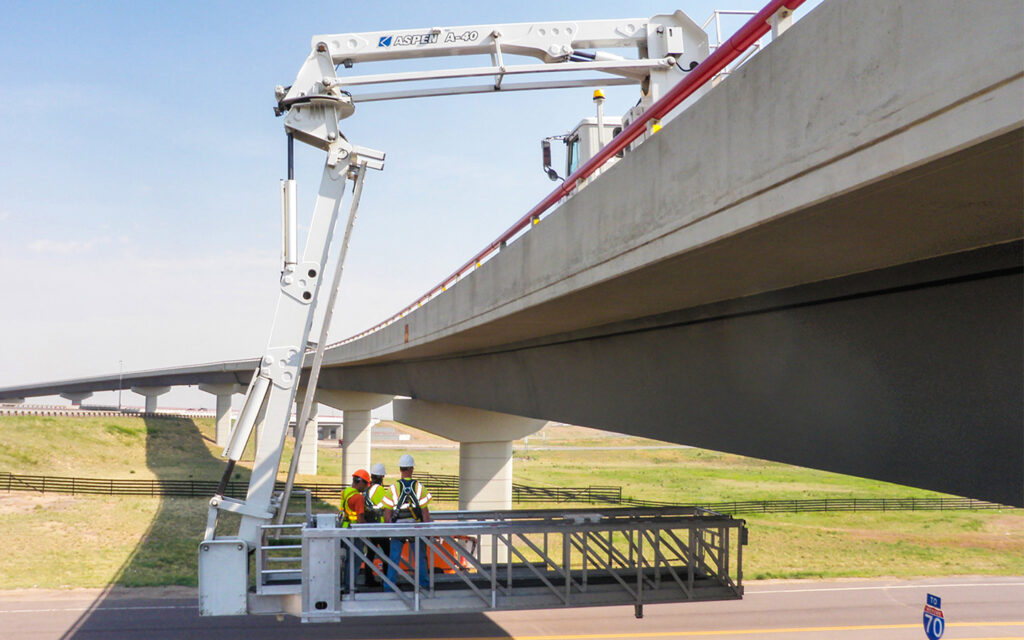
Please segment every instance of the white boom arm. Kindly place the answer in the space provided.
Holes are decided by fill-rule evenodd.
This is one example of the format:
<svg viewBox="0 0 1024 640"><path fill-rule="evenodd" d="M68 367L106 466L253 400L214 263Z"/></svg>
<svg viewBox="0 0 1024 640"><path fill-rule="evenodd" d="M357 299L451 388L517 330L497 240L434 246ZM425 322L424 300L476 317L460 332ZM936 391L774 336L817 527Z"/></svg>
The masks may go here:
<svg viewBox="0 0 1024 640"><path fill-rule="evenodd" d="M260 543L262 528L286 510L294 464L283 496L273 494L284 441L308 348L316 347L304 404L296 426L302 431L311 406L331 313L327 312L320 341L311 346L309 337L340 204L349 179L356 184L337 271L339 277L366 169L382 169L384 154L351 144L339 131L339 121L353 114L356 102L453 94L632 83L642 85L641 109L656 100L709 52L706 33L681 12L644 19L577 21L485 25L315 36L312 51L289 88L276 88L277 114L287 113L285 127L290 143L292 138L326 151L327 157L305 247L300 257L296 244L295 190L291 175L282 184L283 219L282 268L277 308L269 345L253 378L225 455L230 461L216 496L211 501L205 536L199 548L200 611L204 615L232 615L247 612L248 554ZM491 66L357 76L338 75L338 68L378 61L480 54L490 54ZM401 89L388 93L352 95L348 87L493 75L489 85ZM224 497L226 484L254 429L260 433L246 500ZM505 76L567 71L597 71L611 77L527 83L504 83ZM237 535L223 538L215 534L221 511L242 516ZM588 49L625 47L636 49L636 59ZM527 56L541 61L533 64L507 64L505 55ZM298 458L302 435L297 433L294 457ZM336 277L330 301L338 289Z"/></svg>
<svg viewBox="0 0 1024 640"><path fill-rule="evenodd" d="M395 99L489 92L645 83L645 101L655 101L664 90L676 83L688 67L708 56L708 38L704 31L681 11L649 18L480 25L392 31L321 35L313 37L313 52L293 86L281 90L282 110L294 100L326 87L341 89L378 84L492 76L494 81L486 85L434 87L352 95L353 103ZM348 68L360 63L465 55L491 55L491 66L354 76L338 75L326 68L330 65ZM564 79L526 83L504 83L505 76L566 71L596 71L608 75L599 79ZM634 59L603 51L587 51L600 48L631 48L638 56ZM526 56L542 61L538 64L508 64L505 55Z"/></svg>

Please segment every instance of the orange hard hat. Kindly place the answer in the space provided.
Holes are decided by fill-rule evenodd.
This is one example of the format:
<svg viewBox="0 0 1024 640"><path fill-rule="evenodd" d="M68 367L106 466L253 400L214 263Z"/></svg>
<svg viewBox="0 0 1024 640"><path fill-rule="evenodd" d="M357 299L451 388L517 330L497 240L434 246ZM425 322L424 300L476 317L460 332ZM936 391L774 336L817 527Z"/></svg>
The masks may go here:
<svg viewBox="0 0 1024 640"><path fill-rule="evenodd" d="M369 474L365 469L359 469L352 474L352 478L360 478L368 484L372 481Z"/></svg>

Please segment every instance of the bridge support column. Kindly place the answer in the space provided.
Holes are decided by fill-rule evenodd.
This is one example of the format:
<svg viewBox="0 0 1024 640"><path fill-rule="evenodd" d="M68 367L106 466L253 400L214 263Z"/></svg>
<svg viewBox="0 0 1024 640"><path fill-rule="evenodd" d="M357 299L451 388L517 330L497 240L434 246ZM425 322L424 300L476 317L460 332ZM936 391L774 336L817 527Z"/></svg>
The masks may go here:
<svg viewBox="0 0 1024 640"><path fill-rule="evenodd" d="M145 403L145 413L155 413L157 409L157 398L171 390L171 386L161 386L159 387L132 387L131 390L135 393L142 395L146 398Z"/></svg>
<svg viewBox="0 0 1024 640"><path fill-rule="evenodd" d="M353 472L360 468L369 470L371 463L371 455L372 443L370 423L370 412L392 401L393 396L384 394L318 389L316 396L318 402L343 411L343 420L342 437L343 442L342 483L347 484Z"/></svg>
<svg viewBox="0 0 1024 640"><path fill-rule="evenodd" d="M59 394L61 397L71 401L73 406L80 407L83 401L94 394L91 392L68 392Z"/></svg>
<svg viewBox="0 0 1024 640"><path fill-rule="evenodd" d="M215 441L218 446L223 447L227 446L230 436L232 424L231 411L232 395L244 391L239 384L198 384L200 390L216 396L216 414Z"/></svg>
<svg viewBox="0 0 1024 640"><path fill-rule="evenodd" d="M299 459L296 473L316 476L318 467L318 442L319 436L318 413L319 403L314 401L310 411L308 420L299 450ZM305 398L303 389L296 402L296 437L298 432L298 424L303 408L301 398Z"/></svg>
<svg viewBox="0 0 1024 640"><path fill-rule="evenodd" d="M459 475L460 479L459 510L504 510L511 509L512 488L513 479L512 440L486 442L460 442Z"/></svg>
<svg viewBox="0 0 1024 640"><path fill-rule="evenodd" d="M395 400L393 404L394 417L396 421L460 442L459 495L459 510L511 510L513 469L512 441L534 433L541 429L547 421L454 405L416 400ZM507 549L502 547L496 550L498 563L507 560ZM485 544L481 549L481 560L491 559L492 550Z"/></svg>

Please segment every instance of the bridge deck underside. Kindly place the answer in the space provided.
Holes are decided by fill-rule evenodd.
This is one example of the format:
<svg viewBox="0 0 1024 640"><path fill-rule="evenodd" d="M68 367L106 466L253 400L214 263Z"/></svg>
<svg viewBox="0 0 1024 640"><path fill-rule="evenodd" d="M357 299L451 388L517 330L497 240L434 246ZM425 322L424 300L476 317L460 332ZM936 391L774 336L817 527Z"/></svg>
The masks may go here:
<svg viewBox="0 0 1024 640"><path fill-rule="evenodd" d="M381 392L590 426L1017 505L1024 505L1024 373L1021 224L1022 131L1015 131L769 224L512 316L450 340L458 343L487 345L491 334L516 335L507 325L527 327L632 296L685 299L704 273L730 268L739 280L784 261L813 260L874 244L889 246L908 237L920 239L947 225L986 225L1009 242L860 274L593 327L446 354L440 344L416 357L329 368L321 375L321 386Z"/></svg>

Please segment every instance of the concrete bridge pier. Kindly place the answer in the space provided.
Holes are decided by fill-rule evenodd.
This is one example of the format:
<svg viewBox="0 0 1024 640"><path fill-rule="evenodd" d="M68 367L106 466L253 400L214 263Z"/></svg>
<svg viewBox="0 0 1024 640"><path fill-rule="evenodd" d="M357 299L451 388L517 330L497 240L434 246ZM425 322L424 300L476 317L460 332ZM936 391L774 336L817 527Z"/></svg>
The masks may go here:
<svg viewBox="0 0 1024 640"><path fill-rule="evenodd" d="M343 411L342 439L343 443L342 482L348 484L351 473L361 468L369 470L371 463L371 448L372 444L370 423L372 410L385 405L392 401L394 396L385 394L318 389L316 395L317 402Z"/></svg>
<svg viewBox="0 0 1024 640"><path fill-rule="evenodd" d="M230 437L232 423L231 414L233 394L241 393L245 390L239 384L201 384L197 387L202 391L212 394L216 396L216 416L215 439L216 444L221 447L226 447Z"/></svg>
<svg viewBox="0 0 1024 640"><path fill-rule="evenodd" d="M157 409L157 398L171 390L171 386L154 386L152 387L132 387L131 390L136 393L145 397L145 413L155 413Z"/></svg>
<svg viewBox="0 0 1024 640"><path fill-rule="evenodd" d="M318 446L319 432L318 417L319 403L314 401L311 409L301 443L297 470L298 474L316 475L318 467ZM303 400L305 396L305 389L300 389L296 398L296 411L295 415L296 425L296 440L299 426L298 422L301 416L303 408Z"/></svg>
<svg viewBox="0 0 1024 640"><path fill-rule="evenodd" d="M395 421L456 441L460 443L459 490L459 510L511 510L513 474L512 441L538 432L547 421L448 404L406 399L393 401L393 409ZM507 548L498 548L498 562L507 560ZM480 557L485 560L491 557L491 549L485 546L481 551Z"/></svg>
<svg viewBox="0 0 1024 640"><path fill-rule="evenodd" d="M71 401L72 405L76 407L80 407L83 401L94 394L91 392L65 392L60 394L61 397Z"/></svg>

